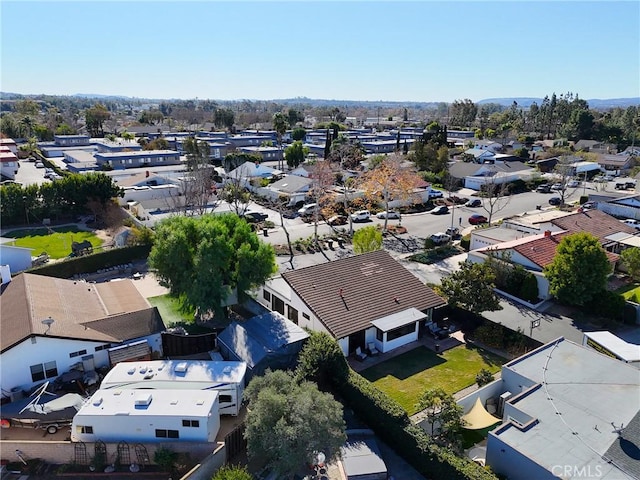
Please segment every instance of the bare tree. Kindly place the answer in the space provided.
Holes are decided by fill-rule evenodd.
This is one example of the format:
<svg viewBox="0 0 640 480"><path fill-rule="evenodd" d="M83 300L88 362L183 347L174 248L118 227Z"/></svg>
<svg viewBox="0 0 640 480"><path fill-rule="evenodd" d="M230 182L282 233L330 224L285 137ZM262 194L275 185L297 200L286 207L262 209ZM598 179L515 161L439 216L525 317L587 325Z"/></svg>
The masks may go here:
<svg viewBox="0 0 640 480"><path fill-rule="evenodd" d="M316 205L313 212L314 230L314 240L317 247L318 244L318 224L321 211L324 205L326 205L331 197L330 190L334 183L335 177L335 173L330 161L326 160L319 160L314 166L313 172L311 175L312 182L310 186L309 194Z"/></svg>
<svg viewBox="0 0 640 480"><path fill-rule="evenodd" d="M510 200L509 191L509 183L501 180L495 171L486 173L488 173L483 184L481 189L485 200L482 204L482 208L488 213L488 223L490 224L494 215L504 209L508 204Z"/></svg>

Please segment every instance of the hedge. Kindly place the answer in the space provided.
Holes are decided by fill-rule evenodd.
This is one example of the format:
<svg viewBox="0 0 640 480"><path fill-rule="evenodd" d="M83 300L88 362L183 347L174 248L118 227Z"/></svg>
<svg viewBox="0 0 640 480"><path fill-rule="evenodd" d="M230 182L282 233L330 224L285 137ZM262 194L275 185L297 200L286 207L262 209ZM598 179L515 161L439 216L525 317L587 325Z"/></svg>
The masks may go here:
<svg viewBox="0 0 640 480"><path fill-rule="evenodd" d="M467 480L495 480L496 478L492 473L474 462L457 456L450 450L433 443L427 433L420 427L411 423L407 414L395 401L379 390L357 373L350 371L348 382L335 386L344 399L363 421L384 441L419 472L426 477Z"/></svg>
<svg viewBox="0 0 640 480"><path fill-rule="evenodd" d="M92 273L102 269L129 263L133 261L147 258L151 248L150 244L130 247L117 248L76 258L72 258L57 262L53 262L43 266L27 270L28 273L43 275L60 278L69 278L79 274Z"/></svg>

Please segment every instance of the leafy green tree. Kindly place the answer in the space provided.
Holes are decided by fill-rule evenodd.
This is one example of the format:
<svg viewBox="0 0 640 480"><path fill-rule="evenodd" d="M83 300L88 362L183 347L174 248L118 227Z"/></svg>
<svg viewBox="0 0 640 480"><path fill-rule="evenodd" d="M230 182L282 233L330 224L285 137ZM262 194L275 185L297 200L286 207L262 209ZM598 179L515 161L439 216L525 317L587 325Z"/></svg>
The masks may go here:
<svg viewBox="0 0 640 480"><path fill-rule="evenodd" d="M234 111L228 108L222 109L216 109L214 115L214 122L217 127L224 127L231 132L235 123L235 116Z"/></svg>
<svg viewBox="0 0 640 480"><path fill-rule="evenodd" d="M110 113L104 105L101 104L97 104L92 107L87 109L85 112L85 119L87 130L92 137L102 137L104 134L104 124L110 117Z"/></svg>
<svg viewBox="0 0 640 480"><path fill-rule="evenodd" d="M455 443L457 437L464 425L464 421L462 419L463 411L462 407L458 405L453 397L440 388L426 390L422 393L416 406L419 411L424 411L426 415L427 421L431 427L431 435L440 440L440 443L451 444ZM439 426L439 431L436 436L434 430L436 421Z"/></svg>
<svg viewBox="0 0 640 480"><path fill-rule="evenodd" d="M293 108L290 108L287 113L287 114L289 125L292 129L299 122L305 121L304 120L304 115L299 111ZM296 140L295 137L294 140Z"/></svg>
<svg viewBox="0 0 640 480"><path fill-rule="evenodd" d="M640 248L635 247L631 247L622 251L620 256L622 263L628 272L631 277L636 281L640 281Z"/></svg>
<svg viewBox="0 0 640 480"><path fill-rule="evenodd" d="M489 264L485 263L481 263L461 262L459 269L450 275L443 278L439 290L448 300L450 306L467 310L477 314L487 311L494 311L502 309L499 299L494 290L495 286L495 274Z"/></svg>
<svg viewBox="0 0 640 480"><path fill-rule="evenodd" d="M544 273L549 282L549 292L562 302L572 305L584 305L591 301L596 295L606 289L607 278L612 271L612 267L603 248L597 238L585 232L565 236L560 242L556 250L556 254L551 263L544 268Z"/></svg>
<svg viewBox="0 0 640 480"><path fill-rule="evenodd" d="M303 163L309 151L308 147L305 147L301 141L294 141L291 145L286 148L284 154L286 162L289 167L293 169L298 167L302 163Z"/></svg>
<svg viewBox="0 0 640 480"><path fill-rule="evenodd" d="M245 437L247 439L249 458L266 458L269 466L284 478L290 478L306 465L312 463L317 452L324 452L328 463L339 456L339 450L346 440L345 426L342 405L334 399L331 394L320 392L315 384L306 381L298 382L292 373L268 370L263 377L254 377L245 390L245 398L249 401Z"/></svg>
<svg viewBox="0 0 640 480"><path fill-rule="evenodd" d="M291 135L293 140L296 141L303 141L306 137L306 129L302 128L303 127L298 127L293 130Z"/></svg>
<svg viewBox="0 0 640 480"><path fill-rule="evenodd" d="M212 480L251 480L254 478L247 470L246 466L232 465L225 465L216 472L212 478Z"/></svg>
<svg viewBox="0 0 640 480"><path fill-rule="evenodd" d="M375 226L367 226L356 231L353 236L353 246L355 254L360 254L380 250L382 247L382 234Z"/></svg>
<svg viewBox="0 0 640 480"><path fill-rule="evenodd" d="M19 149L25 155L28 157L42 157L42 154L37 144L37 138L33 137L28 138L26 143L20 146Z"/></svg>
<svg viewBox="0 0 640 480"><path fill-rule="evenodd" d="M306 342L298 357L298 364L295 372L297 377L302 380L308 380L318 384L322 388L328 388L332 385L338 385L343 383L347 380L349 373L349 368L343 353L337 341L325 332L311 331L309 339Z"/></svg>
<svg viewBox="0 0 640 480"><path fill-rule="evenodd" d="M169 288L172 294L180 297L184 306L195 309L202 315L213 311L217 317L223 317L225 304L232 293L237 292L239 302L247 297L247 292L263 283L276 271L275 254L272 246L261 242L247 223L235 214L195 217L176 216L165 219L156 226L155 242L149 257L150 264L157 272L161 284Z"/></svg>
<svg viewBox="0 0 640 480"><path fill-rule="evenodd" d="M58 135L73 135L77 133L77 131L72 127L66 123L61 123L55 130L55 134Z"/></svg>

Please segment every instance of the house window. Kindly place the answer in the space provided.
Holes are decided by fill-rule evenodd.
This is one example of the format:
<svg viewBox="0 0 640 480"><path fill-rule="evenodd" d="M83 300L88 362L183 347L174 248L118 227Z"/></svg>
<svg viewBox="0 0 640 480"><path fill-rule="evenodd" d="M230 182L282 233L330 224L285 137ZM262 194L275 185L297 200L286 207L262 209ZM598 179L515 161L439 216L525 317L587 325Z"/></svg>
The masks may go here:
<svg viewBox="0 0 640 480"><path fill-rule="evenodd" d="M182 426L185 427L192 427L199 428L199 420L187 420L183 419L182 422Z"/></svg>
<svg viewBox="0 0 640 480"><path fill-rule="evenodd" d="M283 315L285 314L284 305L284 301L276 296L272 294L272 310L277 312Z"/></svg>
<svg viewBox="0 0 640 480"><path fill-rule="evenodd" d="M271 300L271 293L265 290L263 290L263 297L266 301L270 302Z"/></svg>
<svg viewBox="0 0 640 480"><path fill-rule="evenodd" d="M106 345L103 345L95 347L95 351L97 352L102 350L110 348L113 345L109 344L104 344Z"/></svg>
<svg viewBox="0 0 640 480"><path fill-rule="evenodd" d="M387 341L391 341L404 336L411 334L415 332L415 325L416 324L412 323L407 325L391 330L387 332Z"/></svg>
<svg viewBox="0 0 640 480"><path fill-rule="evenodd" d="M376 339L379 341L383 342L384 340L384 333L382 330L378 329L376 329Z"/></svg>
<svg viewBox="0 0 640 480"><path fill-rule="evenodd" d="M307 320L310 320L310 318L309 314L303 312L302 315L303 318Z"/></svg>
<svg viewBox="0 0 640 480"><path fill-rule="evenodd" d="M91 426L76 425L76 432L79 434L93 434L93 427Z"/></svg>
<svg viewBox="0 0 640 480"><path fill-rule="evenodd" d="M87 352L87 350L85 349L82 350L70 353L69 356L71 358L73 358L81 355L85 355Z"/></svg>
<svg viewBox="0 0 640 480"><path fill-rule="evenodd" d="M179 431L177 430L155 429L155 436L158 438L179 438Z"/></svg>
<svg viewBox="0 0 640 480"><path fill-rule="evenodd" d="M38 364L30 366L32 381L35 382L43 380L46 378L50 378L57 377L58 375L56 363L55 360L51 362L47 362L43 364Z"/></svg>
<svg viewBox="0 0 640 480"><path fill-rule="evenodd" d="M230 395L219 395L219 401L221 404L224 403L232 403L232 396Z"/></svg>
<svg viewBox="0 0 640 480"><path fill-rule="evenodd" d="M290 320L297 325L298 323L298 310L290 306L288 306L288 319Z"/></svg>

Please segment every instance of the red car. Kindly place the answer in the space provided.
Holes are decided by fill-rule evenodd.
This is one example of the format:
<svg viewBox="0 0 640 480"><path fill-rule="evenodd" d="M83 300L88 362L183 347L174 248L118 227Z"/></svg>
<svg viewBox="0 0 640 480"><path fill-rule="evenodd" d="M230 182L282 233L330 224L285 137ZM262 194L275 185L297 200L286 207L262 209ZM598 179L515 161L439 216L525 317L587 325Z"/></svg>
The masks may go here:
<svg viewBox="0 0 640 480"><path fill-rule="evenodd" d="M470 216L468 220L469 224L473 225L477 225L486 223L489 221L488 220L485 216L477 214L474 214Z"/></svg>

